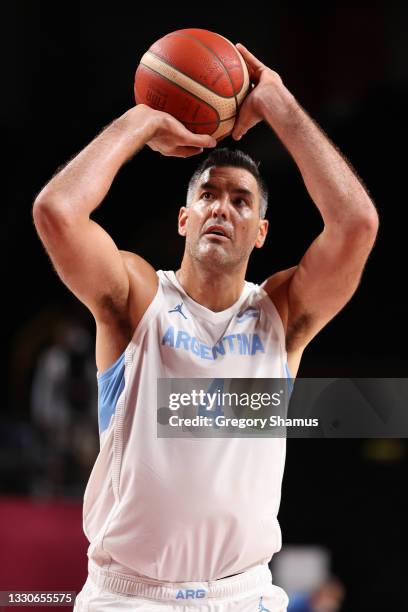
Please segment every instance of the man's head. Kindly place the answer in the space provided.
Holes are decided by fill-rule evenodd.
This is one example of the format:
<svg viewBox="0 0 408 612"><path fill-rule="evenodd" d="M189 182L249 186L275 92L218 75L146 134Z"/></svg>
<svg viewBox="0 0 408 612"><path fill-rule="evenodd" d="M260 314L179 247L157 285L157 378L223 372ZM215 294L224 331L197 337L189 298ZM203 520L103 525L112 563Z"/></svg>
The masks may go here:
<svg viewBox="0 0 408 612"><path fill-rule="evenodd" d="M264 242L269 224L264 218L267 205L267 188L259 173L258 166L248 155L240 151L223 148L214 150L200 165L191 177L188 187L186 206L181 208L179 215L179 233L186 238L185 256L191 257L198 263L223 272L246 266L250 254L254 247L260 248Z"/></svg>
<svg viewBox="0 0 408 612"><path fill-rule="evenodd" d="M198 180L205 171L213 166L243 168L252 174L257 182L259 198L259 216L264 220L268 204L268 190L265 182L259 172L259 165L247 154L239 150L233 150L226 148L214 149L210 154L198 167L192 176L189 182L187 194L187 206L191 203Z"/></svg>

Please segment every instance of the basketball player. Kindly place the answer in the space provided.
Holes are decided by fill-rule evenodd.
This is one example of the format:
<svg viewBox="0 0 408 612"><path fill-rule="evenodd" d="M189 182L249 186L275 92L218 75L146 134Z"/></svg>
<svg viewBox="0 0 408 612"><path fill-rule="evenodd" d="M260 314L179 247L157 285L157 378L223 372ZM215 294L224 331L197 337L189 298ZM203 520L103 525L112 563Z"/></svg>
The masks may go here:
<svg viewBox="0 0 408 612"><path fill-rule="evenodd" d="M285 611L288 601L285 592L273 583L267 563L282 544L277 517L285 455L284 438L161 439L156 437L156 382L158 378L264 377L271 378L295 377L304 347L353 296L376 237L378 220L373 202L349 164L295 100L277 73L265 66L242 45L237 45L248 65L254 87L242 107L232 135L237 140L261 120L273 129L297 164L310 195L321 214L325 227L308 249L297 266L273 274L260 286L244 280L251 249L263 247L268 228L266 187L253 160L240 151L214 150L190 180L186 203L179 211L178 232L185 237L185 252L178 271L157 271L137 254L118 250L111 238L89 217L106 195L120 167L146 144L165 156L189 157L216 145L210 136L193 134L171 116L140 104L130 109L111 124L50 180L34 202L34 218L37 231L62 281L89 308L96 322L96 362L98 367L100 450L84 496L84 529L89 541L89 576L76 602L76 611L156 610L229 612ZM137 203L142 208L153 203L153 199ZM248 347L239 342L246 334Z"/></svg>

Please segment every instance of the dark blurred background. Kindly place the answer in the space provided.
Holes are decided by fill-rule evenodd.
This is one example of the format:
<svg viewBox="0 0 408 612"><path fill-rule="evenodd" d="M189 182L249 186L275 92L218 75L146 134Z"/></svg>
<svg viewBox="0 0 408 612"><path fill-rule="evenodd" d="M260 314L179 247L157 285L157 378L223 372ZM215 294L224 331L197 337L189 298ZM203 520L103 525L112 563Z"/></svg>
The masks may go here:
<svg viewBox="0 0 408 612"><path fill-rule="evenodd" d="M170 31L188 27L206 28L241 43L280 74L289 89L353 164L374 199L380 215L380 232L357 294L306 349L298 376L327 377L407 377L406 335L405 252L407 220L405 127L408 92L408 4L403 2L358 2L302 3L273 1L238 5L223 2L187 5L66 3L47 7L39 3L10 2L3 6L1 124L4 159L2 245L3 276L2 413L0 428L0 533L0 588L80 589L86 573L85 541L81 533L81 497L98 450L93 318L59 281L36 235L31 216L32 201L57 168L82 149L101 129L133 105L133 76L141 56L153 42ZM321 546L330 552L330 571L343 585L342 611L406 610L406 440L289 440L280 515L284 544ZM177 210L184 202L188 179L203 156L187 160L161 157L146 147L120 171L104 203L94 216L113 237L119 248L137 252L157 268L176 269L184 246L176 231ZM320 217L306 192L297 168L271 130L259 124L238 144L228 138L222 144L245 150L257 160L270 188L270 234L265 248L253 254L247 279L258 282L279 270L296 264L321 227ZM63 508L62 525L72 524L73 537L55 527L56 541L44 527ZM64 565L64 541L77 561ZM62 564L61 571L49 568L54 553ZM40 522L33 528L29 519L38 513ZM33 569L24 574L24 559ZM54 540L58 554L47 549Z"/></svg>

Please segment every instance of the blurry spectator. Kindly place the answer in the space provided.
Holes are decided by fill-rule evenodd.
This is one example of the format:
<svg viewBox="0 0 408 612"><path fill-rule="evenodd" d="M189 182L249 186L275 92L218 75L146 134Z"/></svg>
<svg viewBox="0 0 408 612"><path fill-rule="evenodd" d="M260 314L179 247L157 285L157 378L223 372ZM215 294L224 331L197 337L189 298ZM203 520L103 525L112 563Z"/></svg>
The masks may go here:
<svg viewBox="0 0 408 612"><path fill-rule="evenodd" d="M37 440L32 427L29 423L21 421L16 421L4 416L0 424L0 494L10 494L25 495L29 493L31 489L31 480L37 468L38 463L39 451Z"/></svg>
<svg viewBox="0 0 408 612"><path fill-rule="evenodd" d="M95 361L92 350L92 340L87 329L70 319L58 324L55 335L55 341L39 357L34 373L31 394L31 414L33 423L40 437L42 450L42 466L33 482L32 493L38 495L81 495L98 449L97 420L97 393Z"/></svg>
<svg viewBox="0 0 408 612"><path fill-rule="evenodd" d="M275 582L281 585L289 595L288 612L340 612L345 595L345 590L340 580L331 574L331 553L325 548L318 546L304 546L286 545L282 550L272 561L272 573Z"/></svg>
<svg viewBox="0 0 408 612"><path fill-rule="evenodd" d="M288 608L288 612L336 612L340 611L344 599L345 593L344 587L336 577L331 577L315 589L311 594L304 595L295 594L290 597L290 602Z"/></svg>

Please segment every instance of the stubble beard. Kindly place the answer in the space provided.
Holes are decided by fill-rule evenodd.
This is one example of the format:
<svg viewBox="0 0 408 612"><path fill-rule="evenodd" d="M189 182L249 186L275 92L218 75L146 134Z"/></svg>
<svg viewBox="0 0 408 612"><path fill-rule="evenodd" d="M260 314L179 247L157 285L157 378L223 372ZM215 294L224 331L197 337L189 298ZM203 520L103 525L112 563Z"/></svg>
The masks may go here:
<svg viewBox="0 0 408 612"><path fill-rule="evenodd" d="M241 267L243 263L247 262L252 249L246 251L241 249L232 253L227 251L222 244L211 243L208 239L205 244L201 237L193 242L186 240L186 249L189 255L194 261L208 269L212 269L217 272L231 272L235 269Z"/></svg>

